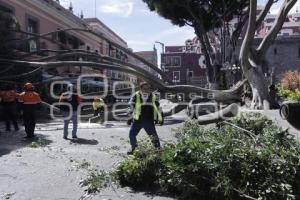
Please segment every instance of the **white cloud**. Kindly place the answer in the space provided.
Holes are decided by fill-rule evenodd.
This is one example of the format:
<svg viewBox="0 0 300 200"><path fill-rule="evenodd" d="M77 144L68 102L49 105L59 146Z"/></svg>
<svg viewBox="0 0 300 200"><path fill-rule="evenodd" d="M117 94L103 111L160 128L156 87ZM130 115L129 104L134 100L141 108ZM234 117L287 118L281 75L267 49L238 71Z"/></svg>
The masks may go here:
<svg viewBox="0 0 300 200"><path fill-rule="evenodd" d="M98 7L98 10L103 13L118 15L122 17L128 17L132 14L133 10L134 4L132 1L120 0L111 0L110 2L106 1Z"/></svg>

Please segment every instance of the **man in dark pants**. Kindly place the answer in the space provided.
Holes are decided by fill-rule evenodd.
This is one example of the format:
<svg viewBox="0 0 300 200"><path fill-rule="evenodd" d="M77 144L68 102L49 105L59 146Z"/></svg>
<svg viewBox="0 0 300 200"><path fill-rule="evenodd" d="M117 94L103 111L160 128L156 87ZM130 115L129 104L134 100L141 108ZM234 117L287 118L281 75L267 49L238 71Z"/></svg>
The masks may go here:
<svg viewBox="0 0 300 200"><path fill-rule="evenodd" d="M41 103L41 101L40 97L38 93L34 92L34 88L32 84L30 83L26 83L24 86L24 92L21 93L19 97L19 103L20 101L23 105L22 104L23 114L23 118L25 129L26 134L28 135L25 137L29 139L34 137L34 132L36 123L36 119L35 114L37 104Z"/></svg>
<svg viewBox="0 0 300 200"><path fill-rule="evenodd" d="M131 150L126 153L129 155L133 153L137 146L137 140L136 138L141 129L144 128L146 132L151 138L153 144L155 148L160 148L160 143L159 138L156 131L154 121L157 120L161 125L163 122L162 114L159 109L159 103L156 97L152 92L151 87L148 83L140 83L140 91L136 92L136 93L131 99L129 103L133 109L133 122L130 129L129 135L131 147Z"/></svg>
<svg viewBox="0 0 300 200"><path fill-rule="evenodd" d="M4 117L6 124L6 131L10 132L11 131L10 122L12 122L14 126L14 130L16 131L20 130L19 129L17 122L16 107L16 101L18 97L18 95L12 86L7 86L5 90L1 92L2 101Z"/></svg>

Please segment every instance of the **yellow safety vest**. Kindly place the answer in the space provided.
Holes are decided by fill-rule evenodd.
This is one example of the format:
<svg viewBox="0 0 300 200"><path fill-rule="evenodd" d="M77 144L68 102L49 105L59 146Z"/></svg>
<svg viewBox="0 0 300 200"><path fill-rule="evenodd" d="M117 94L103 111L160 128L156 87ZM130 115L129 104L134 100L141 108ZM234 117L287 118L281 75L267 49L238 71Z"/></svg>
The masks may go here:
<svg viewBox="0 0 300 200"><path fill-rule="evenodd" d="M142 100L140 92L136 92L136 97L135 108L133 114L135 116L133 116L135 120L139 120L141 115L142 102L141 102ZM153 93L152 96L152 104L154 111L154 119L155 121L158 117L158 121L161 122L163 121L162 114L157 106L155 102L156 102L156 97Z"/></svg>

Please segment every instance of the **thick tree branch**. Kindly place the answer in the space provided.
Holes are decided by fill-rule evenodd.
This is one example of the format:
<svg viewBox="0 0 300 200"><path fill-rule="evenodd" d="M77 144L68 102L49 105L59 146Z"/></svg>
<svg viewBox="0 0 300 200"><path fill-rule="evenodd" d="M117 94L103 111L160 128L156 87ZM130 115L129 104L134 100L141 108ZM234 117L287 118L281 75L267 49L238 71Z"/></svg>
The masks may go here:
<svg viewBox="0 0 300 200"><path fill-rule="evenodd" d="M270 10L270 9L272 6L277 0L268 0L268 1L263 10L259 15L257 18L256 23L256 29L259 28L259 27L262 23L266 16Z"/></svg>
<svg viewBox="0 0 300 200"><path fill-rule="evenodd" d="M19 41L20 42L24 43L28 41L33 39L42 38L53 42L51 39L47 38L47 36L49 36L55 33L64 32L71 32L69 31L78 32L82 32L94 35L108 42L108 43L121 50L128 55L131 56L136 59L143 63L155 71L168 81L168 78L166 74L159 68L155 65L151 63L145 59L140 56L135 54L128 49L112 41L102 34L99 34L89 29L75 28L65 28L67 29L62 29L50 32L43 34L35 34L23 31L11 30L15 32L19 32L30 35L33 37L26 38ZM8 41L7 43L14 42L12 41ZM70 50L72 49L68 48L66 49ZM57 43L55 40L54 42Z"/></svg>
<svg viewBox="0 0 300 200"><path fill-rule="evenodd" d="M293 7L296 4L297 0L285 0L280 10L279 14L276 19L271 29L267 35L263 40L257 50L259 55L263 57L276 38L284 23L289 12Z"/></svg>
<svg viewBox="0 0 300 200"><path fill-rule="evenodd" d="M249 17L247 13L245 16L241 16L241 18L239 22L238 23L238 24L231 37L231 43L233 47L235 47L238 40L241 34L244 29L244 27L247 21L248 21L248 17Z"/></svg>
<svg viewBox="0 0 300 200"><path fill-rule="evenodd" d="M254 39L256 28L256 14L257 4L257 0L251 0L250 3L249 16L249 20L247 29L245 37L243 41L240 53L240 62L245 76L247 77L248 72L250 68L249 56L252 43Z"/></svg>
<svg viewBox="0 0 300 200"><path fill-rule="evenodd" d="M84 66L93 68L98 69L105 69L116 70L132 74L138 76L148 82L156 88L163 92L175 92L173 93L179 92L183 93L187 95L194 93L197 95L205 95L209 98L214 99L221 102L229 102L236 101L240 100L240 94L242 87L245 81L241 82L231 89L229 90L212 90L204 88L194 86L186 85L181 85L173 86L167 85L162 81L145 70L141 68L137 69L133 69L129 67L113 64L107 64L91 62L81 61L72 61L50 62L31 62L14 60L0 59L0 63L4 63L15 64L16 66L29 65L35 67L40 67L43 69L49 69L70 66Z"/></svg>
<svg viewBox="0 0 300 200"><path fill-rule="evenodd" d="M186 8L194 19L195 21L195 31L201 43L201 44L205 58L208 75L208 82L214 82L214 71L213 66L211 62L212 61L212 57L214 53L211 45L206 31L205 30L203 22L203 17L202 19L201 15L196 15L193 10L190 4L188 3Z"/></svg>

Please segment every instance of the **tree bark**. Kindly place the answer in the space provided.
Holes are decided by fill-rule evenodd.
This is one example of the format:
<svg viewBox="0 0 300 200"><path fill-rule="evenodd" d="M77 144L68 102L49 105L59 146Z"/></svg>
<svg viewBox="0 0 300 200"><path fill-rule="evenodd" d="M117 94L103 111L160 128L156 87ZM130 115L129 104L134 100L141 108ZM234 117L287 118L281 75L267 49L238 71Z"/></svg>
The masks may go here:
<svg viewBox="0 0 300 200"><path fill-rule="evenodd" d="M251 104L251 109L270 109L271 100L268 89L268 84L263 74L264 73L259 72L256 68L252 68L248 71L247 78L248 76L248 81L250 85L252 90L253 96Z"/></svg>

